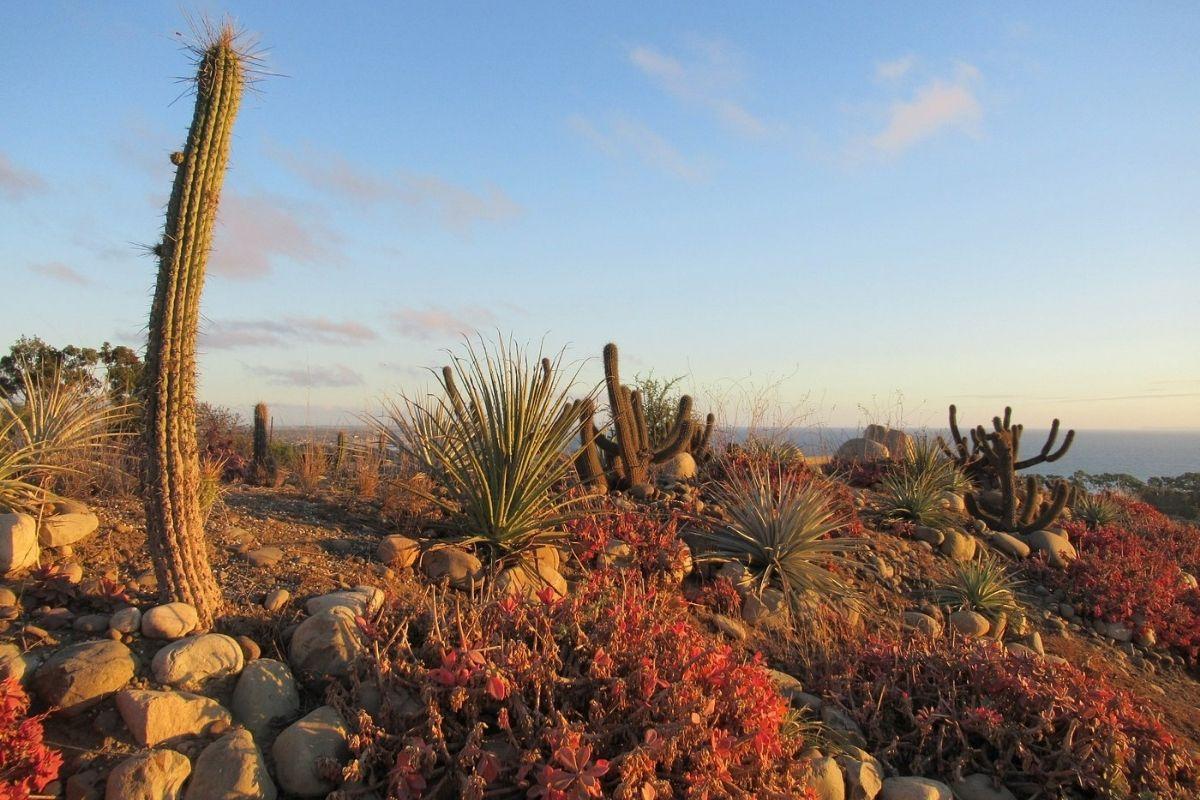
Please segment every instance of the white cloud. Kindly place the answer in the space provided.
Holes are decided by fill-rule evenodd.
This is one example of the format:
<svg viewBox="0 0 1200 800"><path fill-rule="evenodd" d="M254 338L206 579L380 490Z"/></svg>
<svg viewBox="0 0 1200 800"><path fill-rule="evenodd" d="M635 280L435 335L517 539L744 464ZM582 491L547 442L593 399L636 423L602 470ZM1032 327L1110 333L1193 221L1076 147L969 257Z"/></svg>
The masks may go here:
<svg viewBox="0 0 1200 800"><path fill-rule="evenodd" d="M264 366L246 367L250 372L264 377L270 385L310 388L337 388L359 386L364 383L363 377L357 372L344 365L286 368L276 368Z"/></svg>
<svg viewBox="0 0 1200 800"><path fill-rule="evenodd" d="M869 139L869 143L875 150L888 155L897 154L945 130L958 130L972 135L976 134L983 113L982 107L973 90L973 85L978 81L979 73L975 67L964 63L958 65L952 78L932 80L918 88L910 99L892 102L887 115L887 122L883 129Z"/></svg>
<svg viewBox="0 0 1200 800"><path fill-rule="evenodd" d="M483 326L491 324L495 318L491 312L482 307L469 307L456 311L435 307L421 308L401 308L391 314L395 329L403 335L412 338L425 340L470 334Z"/></svg>
<svg viewBox="0 0 1200 800"><path fill-rule="evenodd" d="M92 280L67 264L59 262L47 262L31 265L29 268L31 272L58 280L65 283L69 283L81 286L89 286L93 284Z"/></svg>
<svg viewBox="0 0 1200 800"><path fill-rule="evenodd" d="M44 189L46 185L44 179L36 173L19 167L13 163L4 153L0 153L0 196L5 196L14 201L21 200L28 196Z"/></svg>
<svg viewBox="0 0 1200 800"><path fill-rule="evenodd" d="M304 148L297 151L275 151L274 156L313 188L363 208L397 206L433 216L445 227L463 235L477 224L506 222L518 218L524 209L501 188L488 184L477 190L462 186L435 175L399 171L387 172L374 172L361 168L335 153L319 152Z"/></svg>
<svg viewBox="0 0 1200 800"><path fill-rule="evenodd" d="M916 57L910 54L894 60L878 63L876 67L876 75L880 80L891 81L897 81L909 74L916 62Z"/></svg>
<svg viewBox="0 0 1200 800"><path fill-rule="evenodd" d="M281 320L221 320L206 324L201 329L201 343L204 348L212 350L252 346L280 347L308 343L331 345L352 345L374 340L379 337L374 330L358 322L346 321L339 322L322 317L288 317Z"/></svg>
<svg viewBox="0 0 1200 800"><path fill-rule="evenodd" d="M628 54L630 62L667 93L683 101L704 107L730 130L747 137L760 137L769 131L769 125L735 99L736 90L743 81L743 72L734 53L724 43L698 39L691 42L691 49L694 59L686 62L645 45L633 47Z"/></svg>
<svg viewBox="0 0 1200 800"><path fill-rule="evenodd" d="M654 168L688 181L702 180L706 175L706 170L686 157L673 145L663 137L640 122L621 116L616 117L603 130L587 118L580 115L573 115L567 119L567 126L603 153L615 158L631 156Z"/></svg>
<svg viewBox="0 0 1200 800"><path fill-rule="evenodd" d="M227 190L223 196L218 214L210 268L213 273L236 279L250 279L266 276L280 259L301 263L320 264L340 259L332 246L339 238L314 210L303 207L276 195L263 194L249 195Z"/></svg>

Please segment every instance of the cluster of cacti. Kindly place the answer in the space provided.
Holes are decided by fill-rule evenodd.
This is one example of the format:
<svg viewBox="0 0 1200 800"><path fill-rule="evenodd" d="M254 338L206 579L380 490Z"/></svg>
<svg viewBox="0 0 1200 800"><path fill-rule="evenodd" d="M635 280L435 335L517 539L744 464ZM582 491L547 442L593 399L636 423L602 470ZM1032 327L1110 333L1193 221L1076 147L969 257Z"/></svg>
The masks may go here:
<svg viewBox="0 0 1200 800"><path fill-rule="evenodd" d="M170 156L177 169L168 206L163 242L155 248L160 264L150 317L144 378L145 440L144 480L148 538L161 593L165 598L188 602L197 609L202 627L210 627L223 600L207 559L199 497L200 477L195 424L196 339L201 295L219 200L228 160L232 130L245 82L246 59L236 46L234 31L229 26L216 33L199 52L195 110L184 151Z"/></svg>
<svg viewBox="0 0 1200 800"><path fill-rule="evenodd" d="M1011 423L1011 408L1006 408L1003 417L993 418L993 432L988 432L981 424L970 431L972 446L969 450L957 427L956 410L953 404L950 408L951 431L957 450L952 452L942 441L942 447L964 472L977 481L998 491L999 499L992 509L984 508L980 493L967 493L964 498L968 511L991 528L998 531L1027 533L1047 527L1059 517L1072 497L1071 485L1066 481L1056 481L1050 488L1050 497L1043 502L1038 479L1033 476L1026 476L1023 488L1018 485L1017 471L1043 463L1056 461L1066 453L1073 441L1074 430L1068 431L1061 446L1054 450L1060 423L1055 418L1046 441L1038 455L1022 461L1019 457L1019 446L1024 426Z"/></svg>
<svg viewBox="0 0 1200 800"><path fill-rule="evenodd" d="M660 464L684 452L699 454L707 448L715 423L715 415L709 414L703 427L692 419L692 398L686 395L681 397L671 432L660 447L654 447L651 442L640 392L620 383L617 346L609 342L603 350L603 363L614 437L610 438L597 430L594 421L594 404L590 400L579 403L581 448L574 461L583 483L595 491L605 491L609 488L625 488L648 483L652 464Z"/></svg>
<svg viewBox="0 0 1200 800"><path fill-rule="evenodd" d="M949 427L955 445L953 451L940 436L937 441L945 453L967 477L977 481L998 478L990 468L990 464L983 451L982 443L985 436L985 430L982 425L970 430L970 447L958 428L956 405L950 404L949 409ZM1012 408L1006 406L1003 418L997 417L993 420L996 431L1006 431L1010 433L1013 444L1014 468L1018 471L1044 463L1055 462L1066 454L1074 439L1075 430L1068 430L1060 447L1054 450L1061 422L1054 418L1046 440L1038 455L1023 460L1019 459L1019 449L1023 426L1019 424L1014 427L1011 422Z"/></svg>
<svg viewBox="0 0 1200 800"><path fill-rule="evenodd" d="M268 405L260 402L254 408L253 446L250 474L252 482L261 486L276 486L278 479L278 469L270 447L270 421Z"/></svg>

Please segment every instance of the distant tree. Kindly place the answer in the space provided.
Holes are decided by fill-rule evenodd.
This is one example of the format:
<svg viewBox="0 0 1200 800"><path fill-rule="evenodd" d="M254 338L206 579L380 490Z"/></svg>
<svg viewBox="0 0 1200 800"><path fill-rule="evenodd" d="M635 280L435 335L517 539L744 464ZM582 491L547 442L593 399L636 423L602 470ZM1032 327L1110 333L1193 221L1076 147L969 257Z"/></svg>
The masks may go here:
<svg viewBox="0 0 1200 800"><path fill-rule="evenodd" d="M21 390L23 368L40 378L58 371L59 379L69 384L81 383L88 391L104 389L114 404L125 405L135 401L143 366L140 356L130 347L104 342L100 348L81 347L73 345L57 348L47 343L39 337L22 337L10 346L9 354L0 358L0 395L10 399Z"/></svg>

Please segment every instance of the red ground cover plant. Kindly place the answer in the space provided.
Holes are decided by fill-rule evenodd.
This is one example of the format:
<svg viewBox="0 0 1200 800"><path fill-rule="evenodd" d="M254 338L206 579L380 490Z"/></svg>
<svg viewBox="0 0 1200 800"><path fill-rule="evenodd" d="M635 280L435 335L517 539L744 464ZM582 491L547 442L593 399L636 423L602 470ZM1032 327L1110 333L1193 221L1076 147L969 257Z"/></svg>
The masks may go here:
<svg viewBox="0 0 1200 800"><path fill-rule="evenodd" d="M688 554L684 553L680 534L688 519L677 510L659 512L646 509L627 510L617 507L611 500L605 499L595 513L576 518L565 523L568 540L572 542L581 562L591 565L613 540L624 542L631 550L630 561L646 576L671 573Z"/></svg>
<svg viewBox="0 0 1200 800"><path fill-rule="evenodd" d="M345 776L386 790L388 798L534 798L568 800L603 797L624 800L811 797L803 785L807 763L798 757L805 744L768 673L757 659L748 659L694 624L677 592L660 591L635 570L595 572L567 599L533 602L494 598L478 604L437 599L395 608L376 626L375 663L365 665L362 681L344 697L333 697L356 729L350 743L356 758Z"/></svg>
<svg viewBox="0 0 1200 800"><path fill-rule="evenodd" d="M1036 657L1012 653L991 640L872 637L814 666L805 683L825 696L838 697L862 727L875 754L900 774L950 777L977 772L994 775L1020 796L1063 798L1144 796L1181 799L1196 797L1200 768L1155 718L1144 712L1133 696L1110 685L1104 678Z"/></svg>
<svg viewBox="0 0 1200 800"><path fill-rule="evenodd" d="M1200 568L1200 528L1174 521L1144 503L1121 498L1123 521L1091 530L1081 523L1069 523L1064 526L1079 555L1065 570L1054 570L1041 563L1033 567L1045 584L1062 590L1082 614L1109 622L1124 622L1135 628L1152 628L1159 643L1176 650L1195 665L1200 658L1200 591L1186 582L1184 572Z"/></svg>
<svg viewBox="0 0 1200 800"><path fill-rule="evenodd" d="M56 779L63 762L58 752L51 749L43 741L43 716L28 716L29 699L18 681L10 678L0 681L0 800L26 800L31 794L39 792Z"/></svg>

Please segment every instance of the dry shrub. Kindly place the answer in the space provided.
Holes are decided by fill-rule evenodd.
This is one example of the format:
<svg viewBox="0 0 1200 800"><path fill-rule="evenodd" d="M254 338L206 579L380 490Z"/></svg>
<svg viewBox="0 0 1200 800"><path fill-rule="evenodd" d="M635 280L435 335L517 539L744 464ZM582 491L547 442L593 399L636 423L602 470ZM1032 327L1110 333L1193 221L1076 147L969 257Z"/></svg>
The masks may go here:
<svg viewBox="0 0 1200 800"><path fill-rule="evenodd" d="M304 494L314 494L319 488L328 468L328 457L322 444L311 440L304 443L297 448L294 460L295 477L298 486Z"/></svg>
<svg viewBox="0 0 1200 800"><path fill-rule="evenodd" d="M887 636L876 634L843 641L843 646L831 651L806 674L805 686L841 703L861 726L875 755L901 775L951 776L978 772L993 775L1019 795L1058 798L1148 796L1179 799L1195 797L1200 775L1197 764L1134 696L1112 685L1106 678L1035 656L1010 652L997 642L963 637Z"/></svg>
<svg viewBox="0 0 1200 800"><path fill-rule="evenodd" d="M402 528L413 530L420 528L423 522L442 515L438 506L426 498L438 490L434 482L426 473L417 472L412 474L396 477L384 482L380 498L383 516L400 524Z"/></svg>
<svg viewBox="0 0 1200 800"><path fill-rule="evenodd" d="M362 684L333 700L351 722L355 760L345 776L387 788L387 798L452 797L614 798L618 799L751 797L779 799L812 797L803 786L807 765L799 756L806 743L764 666L694 625L677 593L660 591L635 572L598 571L564 600L523 601L494 598L473 605L438 596L423 602L402 601L374 625L362 622L379 658L364 667Z"/></svg>
<svg viewBox="0 0 1200 800"><path fill-rule="evenodd" d="M382 453L378 449L372 448L363 448L354 456L351 472L356 493L359 498L366 500L375 498L380 484L383 459Z"/></svg>

